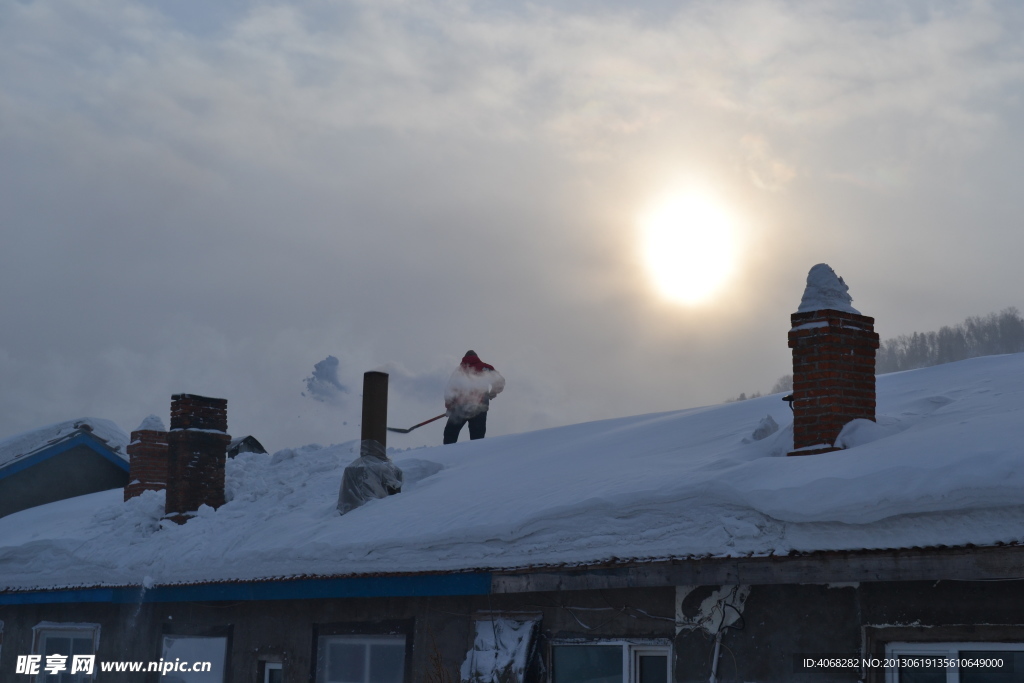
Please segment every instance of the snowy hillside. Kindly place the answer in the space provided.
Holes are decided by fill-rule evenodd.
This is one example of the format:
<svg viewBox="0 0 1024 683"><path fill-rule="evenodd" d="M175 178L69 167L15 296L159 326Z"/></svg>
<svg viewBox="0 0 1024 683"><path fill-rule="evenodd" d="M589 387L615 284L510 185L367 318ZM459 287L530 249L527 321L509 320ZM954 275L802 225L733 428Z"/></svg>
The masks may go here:
<svg viewBox="0 0 1024 683"><path fill-rule="evenodd" d="M308 575L338 575L597 563L614 559L783 554L787 552L1017 542L1024 534L1024 354L982 358L879 378L878 423L852 422L840 437L847 451L804 457L782 457L792 444L790 411L779 395L705 408L618 419L391 454L407 478L403 492L339 516L335 508L343 467L354 458L352 444L240 455L227 465L227 504L216 511L206 509L182 527L162 521L163 495L149 492L124 504L119 489L59 502L0 518L0 588L159 584ZM750 435L767 414L783 428L757 442Z"/></svg>

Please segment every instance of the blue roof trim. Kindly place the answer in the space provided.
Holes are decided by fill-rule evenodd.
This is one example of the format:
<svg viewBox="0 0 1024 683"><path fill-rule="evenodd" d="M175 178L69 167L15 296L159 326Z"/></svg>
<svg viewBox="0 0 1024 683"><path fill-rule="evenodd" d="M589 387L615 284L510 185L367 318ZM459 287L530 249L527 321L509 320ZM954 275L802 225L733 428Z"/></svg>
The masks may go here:
<svg viewBox="0 0 1024 683"><path fill-rule="evenodd" d="M232 601L376 597L415 597L469 595L485 595L491 592L491 573L469 573L297 580L248 583L226 583L157 587L147 590L141 588L106 588L0 593L0 605L44 604L55 603L128 603Z"/></svg>
<svg viewBox="0 0 1024 683"><path fill-rule="evenodd" d="M10 476L78 446L83 445L117 466L125 472L129 472L130 467L128 461L118 455L97 438L85 432L80 431L75 436L44 448L32 455L15 461L7 466L0 468L0 479Z"/></svg>

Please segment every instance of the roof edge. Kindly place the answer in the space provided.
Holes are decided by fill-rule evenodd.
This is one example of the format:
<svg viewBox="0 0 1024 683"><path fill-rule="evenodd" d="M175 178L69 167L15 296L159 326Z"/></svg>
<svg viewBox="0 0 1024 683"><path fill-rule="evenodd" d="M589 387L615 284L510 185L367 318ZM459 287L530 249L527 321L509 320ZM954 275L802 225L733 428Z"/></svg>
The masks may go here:
<svg viewBox="0 0 1024 683"><path fill-rule="evenodd" d="M1018 545L938 547L880 550L820 551L777 556L675 559L632 564L566 568L543 568L494 573L492 589L494 593L510 593L694 585L738 585L857 583L883 581L928 581L949 580L972 581L1001 580L1024 580L1024 546Z"/></svg>
<svg viewBox="0 0 1024 683"><path fill-rule="evenodd" d="M101 587L60 590L16 591L0 593L0 605L13 605L59 603L102 603L131 604L193 601L198 602L375 597L403 597L489 594L491 589L491 574L484 572L468 573L369 576L338 578L281 580L273 581L190 584L152 587Z"/></svg>
<svg viewBox="0 0 1024 683"><path fill-rule="evenodd" d="M0 593L0 605L59 603L101 603L130 604L193 601L232 601L376 597L420 597L707 585L829 584L893 581L989 581L1024 580L1024 545L1011 544L990 546L936 547L878 550L795 552L786 556L710 557L645 561L635 560L587 566L545 567L510 570L446 572L257 580L156 586L148 589L138 586L94 587L66 589L14 590Z"/></svg>

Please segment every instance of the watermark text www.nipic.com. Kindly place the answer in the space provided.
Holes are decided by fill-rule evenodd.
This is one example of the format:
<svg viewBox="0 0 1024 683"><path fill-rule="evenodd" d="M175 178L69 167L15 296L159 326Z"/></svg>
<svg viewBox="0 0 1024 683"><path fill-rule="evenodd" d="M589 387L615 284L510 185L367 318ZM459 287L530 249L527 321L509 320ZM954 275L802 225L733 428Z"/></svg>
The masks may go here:
<svg viewBox="0 0 1024 683"><path fill-rule="evenodd" d="M74 655L70 657L65 655L52 654L50 655L18 655L16 663L16 673L28 675L46 674L53 675L66 672L71 673L93 674L95 669L95 655ZM162 676L174 672L188 673L193 672L211 672L212 662L190 662L177 659L170 661L161 660L157 661L121 661L99 662L100 672L159 672Z"/></svg>

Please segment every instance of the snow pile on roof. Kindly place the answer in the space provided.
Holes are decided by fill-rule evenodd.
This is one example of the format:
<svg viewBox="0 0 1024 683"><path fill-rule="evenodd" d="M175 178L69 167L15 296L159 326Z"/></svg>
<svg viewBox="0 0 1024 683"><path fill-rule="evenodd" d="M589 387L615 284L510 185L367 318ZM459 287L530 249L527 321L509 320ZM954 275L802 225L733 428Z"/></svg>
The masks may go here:
<svg viewBox="0 0 1024 683"><path fill-rule="evenodd" d="M54 424L21 433L0 442L0 467L13 463L46 447L72 437L81 431L87 431L104 443L121 457L127 460L126 447L129 442L129 436L111 420L87 417Z"/></svg>
<svg viewBox="0 0 1024 683"><path fill-rule="evenodd" d="M123 503L118 489L67 500L0 518L0 589L139 584L149 575L156 584L303 576L460 570L712 556L785 554L791 551L871 549L1024 542L1024 458L1020 425L1024 423L1024 354L975 359L879 377L878 422L854 421L840 435L846 451L812 456L782 457L792 446L792 416L778 395L705 408L603 421L391 454L405 477L402 493L369 502L341 517L335 509L343 468L357 456L357 443L289 449L272 455L247 453L227 462L227 503L216 511L205 507L184 526L162 521L164 494L149 492ZM781 428L756 442L749 436L768 414Z"/></svg>
<svg viewBox="0 0 1024 683"><path fill-rule="evenodd" d="M802 313L828 309L847 312L860 315L860 311L852 307L852 298L848 292L849 288L842 278L838 276L832 268L823 262L812 267L808 274L804 293L797 312Z"/></svg>

